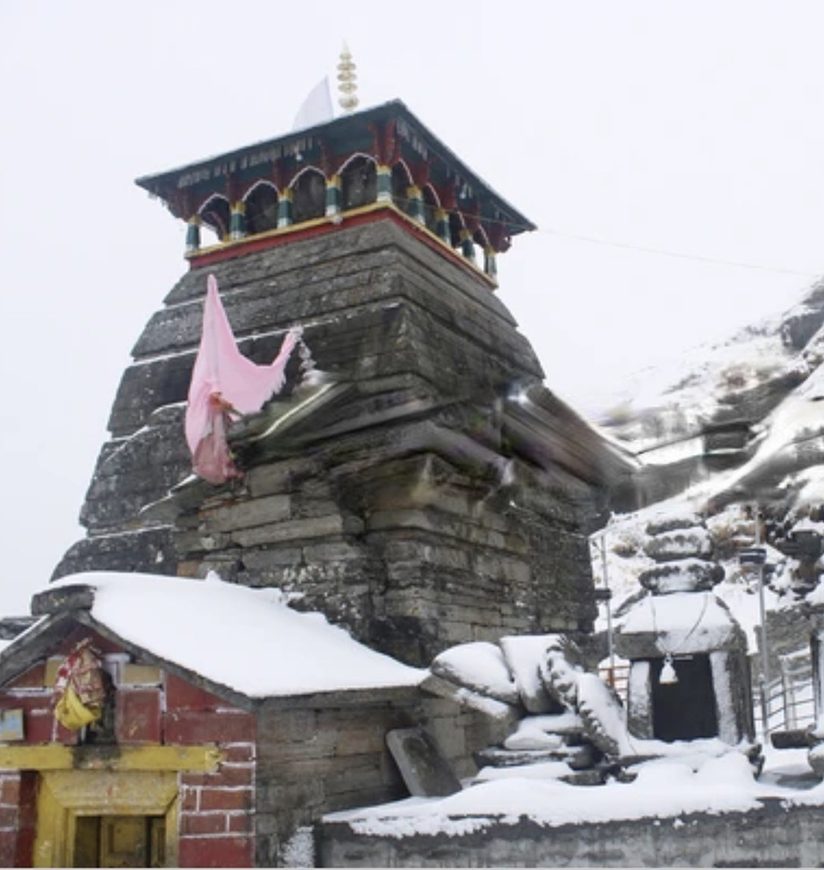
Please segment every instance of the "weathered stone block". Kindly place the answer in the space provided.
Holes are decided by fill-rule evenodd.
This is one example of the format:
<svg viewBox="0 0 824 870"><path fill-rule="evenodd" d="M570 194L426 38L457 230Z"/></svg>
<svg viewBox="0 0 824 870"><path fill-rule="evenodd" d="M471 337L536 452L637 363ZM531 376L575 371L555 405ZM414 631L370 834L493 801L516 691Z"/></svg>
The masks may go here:
<svg viewBox="0 0 824 870"><path fill-rule="evenodd" d="M208 532L225 532L254 527L282 521L290 517L291 500L289 495L280 494L251 499L252 500L226 504L221 507L201 512L201 520Z"/></svg>

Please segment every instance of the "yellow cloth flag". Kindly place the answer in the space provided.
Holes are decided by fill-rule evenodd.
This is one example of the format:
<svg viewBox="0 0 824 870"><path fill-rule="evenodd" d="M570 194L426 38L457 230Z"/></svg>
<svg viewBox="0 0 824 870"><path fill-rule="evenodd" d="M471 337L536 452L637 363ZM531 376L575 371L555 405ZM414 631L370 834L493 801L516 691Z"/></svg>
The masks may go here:
<svg viewBox="0 0 824 870"><path fill-rule="evenodd" d="M75 731L101 718L106 697L106 690L99 656L92 646L91 637L80 640L58 669L53 698L55 719L68 730Z"/></svg>
<svg viewBox="0 0 824 870"><path fill-rule="evenodd" d="M84 705L72 686L68 685L55 707L54 714L59 723L69 730L74 731L99 719L102 714L102 708Z"/></svg>

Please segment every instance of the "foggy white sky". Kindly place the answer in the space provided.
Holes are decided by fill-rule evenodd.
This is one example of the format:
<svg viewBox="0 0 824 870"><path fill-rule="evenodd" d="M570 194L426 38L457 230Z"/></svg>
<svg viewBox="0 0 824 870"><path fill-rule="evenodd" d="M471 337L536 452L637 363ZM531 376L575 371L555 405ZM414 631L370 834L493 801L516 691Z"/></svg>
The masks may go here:
<svg viewBox="0 0 824 870"><path fill-rule="evenodd" d="M75 520L99 450L116 386L143 325L183 270L184 227L134 185L133 178L288 131L302 98L325 73L333 73L342 38L347 39L357 62L363 107L399 97L474 169L544 231L520 237L500 263L501 295L539 352L550 387L582 409L597 408L633 371L790 304L811 280L798 275L685 260L575 240L575 235L816 274L824 270L824 52L824 3L693 0L441 3L244 2L74 3L2 0L0 8L2 102L0 243L2 254L2 444L5 497L2 502L0 612L25 612L32 589L44 584L64 549L81 534Z"/></svg>

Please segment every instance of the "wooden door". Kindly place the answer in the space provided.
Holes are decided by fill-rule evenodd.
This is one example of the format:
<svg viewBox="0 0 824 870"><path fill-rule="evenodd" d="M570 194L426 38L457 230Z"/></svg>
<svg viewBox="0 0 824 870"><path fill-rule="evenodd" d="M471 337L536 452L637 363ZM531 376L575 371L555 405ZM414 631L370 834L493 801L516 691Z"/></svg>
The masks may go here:
<svg viewBox="0 0 824 870"><path fill-rule="evenodd" d="M81 816L76 819L75 835L74 864L78 867L109 867L113 868L162 867L164 863L163 845L165 838L165 825L163 817L137 816Z"/></svg>

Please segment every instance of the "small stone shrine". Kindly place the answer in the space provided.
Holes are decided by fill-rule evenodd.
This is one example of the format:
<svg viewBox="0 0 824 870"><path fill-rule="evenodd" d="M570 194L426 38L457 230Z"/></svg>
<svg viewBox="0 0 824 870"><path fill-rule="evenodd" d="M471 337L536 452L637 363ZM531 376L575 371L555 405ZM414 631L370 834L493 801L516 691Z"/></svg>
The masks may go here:
<svg viewBox="0 0 824 870"><path fill-rule="evenodd" d="M616 653L630 660L627 709L628 728L632 736L670 741L717 737L732 745L754 741L754 730L750 675L745 635L725 604L710 589L723 578L723 569L712 560L712 543L706 526L698 515L665 516L648 524L645 551L657 564L638 577L647 593L634 602L622 620L615 637Z"/></svg>

